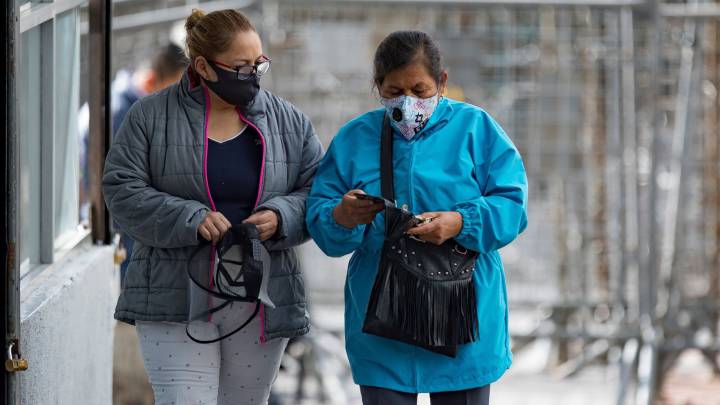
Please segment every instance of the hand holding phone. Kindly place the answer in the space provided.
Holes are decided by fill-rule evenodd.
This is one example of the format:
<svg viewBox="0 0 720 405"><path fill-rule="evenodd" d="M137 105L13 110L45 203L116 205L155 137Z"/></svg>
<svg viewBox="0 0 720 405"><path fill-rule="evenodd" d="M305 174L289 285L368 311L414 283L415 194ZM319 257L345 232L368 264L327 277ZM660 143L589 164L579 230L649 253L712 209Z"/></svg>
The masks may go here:
<svg viewBox="0 0 720 405"><path fill-rule="evenodd" d="M382 198L370 195L359 193L355 193L354 196L355 197L361 200L371 201L377 203L381 204L385 204L385 200Z"/></svg>
<svg viewBox="0 0 720 405"><path fill-rule="evenodd" d="M372 223L376 215L385 208L385 201L381 198L367 195L361 190L352 190L344 195L342 201L333 209L333 216L337 223L347 228L351 229L358 225L367 224Z"/></svg>

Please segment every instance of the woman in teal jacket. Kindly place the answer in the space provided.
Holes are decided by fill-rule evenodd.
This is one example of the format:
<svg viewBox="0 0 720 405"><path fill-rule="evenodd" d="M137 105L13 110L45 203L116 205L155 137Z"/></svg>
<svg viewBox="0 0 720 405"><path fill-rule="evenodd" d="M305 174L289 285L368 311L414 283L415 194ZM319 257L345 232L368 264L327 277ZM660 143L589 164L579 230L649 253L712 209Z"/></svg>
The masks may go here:
<svg viewBox="0 0 720 405"><path fill-rule="evenodd" d="M346 346L355 382L360 385L364 404L415 404L417 392L430 392L433 404L488 404L489 384L500 378L511 363L507 316L507 294L503 267L498 250L513 241L526 227L527 180L521 157L509 138L495 121L481 108L443 97L448 75L442 67L439 49L427 34L415 30L392 33L380 45L375 54L375 80L384 108L368 112L352 120L340 129L319 168L308 201L307 222L311 236L326 254L337 257L352 253L345 289L345 324ZM479 322L479 337L475 342L460 346L456 358L451 358L414 346L362 332L364 317L377 271L384 238L384 220L381 205L355 197L359 192L380 196L380 138L384 114L390 115L394 134L394 180L397 205L434 220L407 232L429 242L439 244L452 238L465 247L479 252L474 278Z"/></svg>

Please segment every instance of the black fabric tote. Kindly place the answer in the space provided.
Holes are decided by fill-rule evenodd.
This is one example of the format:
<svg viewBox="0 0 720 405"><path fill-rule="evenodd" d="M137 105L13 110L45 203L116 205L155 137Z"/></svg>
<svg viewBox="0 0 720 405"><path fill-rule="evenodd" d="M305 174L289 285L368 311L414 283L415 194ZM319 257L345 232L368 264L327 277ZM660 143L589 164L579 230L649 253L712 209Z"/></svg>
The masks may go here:
<svg viewBox="0 0 720 405"><path fill-rule="evenodd" d="M385 239L381 255L379 270L373 286L363 327L363 332L408 343L450 357L455 357L457 346L475 341L479 337L475 287L472 276L478 253L467 249L451 239L439 246L419 240L406 234L408 230L418 224L419 220L413 213L397 208L395 203L392 164L393 137L387 115L383 124L381 144L381 184L383 197L386 201L385 212Z"/></svg>
<svg viewBox="0 0 720 405"><path fill-rule="evenodd" d="M213 246L208 242L204 242L193 252L187 264L187 272L190 282L189 289L189 318L186 328L186 333L191 340L203 344L217 342L233 335L243 329L258 315L261 303L275 308L267 293L267 286L269 278L270 255L262 243L256 226L252 224L239 224L232 227L217 246ZM190 333L190 324L194 321L207 319L233 302L243 302L255 304L251 314L247 319L229 332L219 337L205 338L194 336Z"/></svg>

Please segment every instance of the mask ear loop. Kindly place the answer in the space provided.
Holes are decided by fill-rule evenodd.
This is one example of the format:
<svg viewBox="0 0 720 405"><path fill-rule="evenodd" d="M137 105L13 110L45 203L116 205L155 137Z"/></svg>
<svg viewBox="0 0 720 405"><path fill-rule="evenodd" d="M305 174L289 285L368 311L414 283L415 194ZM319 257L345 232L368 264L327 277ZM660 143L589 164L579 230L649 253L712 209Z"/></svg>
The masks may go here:
<svg viewBox="0 0 720 405"><path fill-rule="evenodd" d="M202 57L204 58L206 67L207 67L214 72L213 73L216 75L216 79L219 79L219 76L216 70L212 65L212 64L209 59L208 59L203 56ZM207 83L205 83L211 80L205 78L198 70L193 67L193 69L196 73L202 84L207 87Z"/></svg>

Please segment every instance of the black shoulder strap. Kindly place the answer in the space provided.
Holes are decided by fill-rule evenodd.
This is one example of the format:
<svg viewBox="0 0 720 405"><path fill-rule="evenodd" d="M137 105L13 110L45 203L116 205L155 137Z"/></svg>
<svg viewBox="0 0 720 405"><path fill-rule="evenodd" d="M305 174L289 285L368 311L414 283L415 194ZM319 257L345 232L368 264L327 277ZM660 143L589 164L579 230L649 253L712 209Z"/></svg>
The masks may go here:
<svg viewBox="0 0 720 405"><path fill-rule="evenodd" d="M395 201L394 186L393 163L393 138L392 129L390 124L389 117L385 114L382 128L381 145L381 154L380 158L381 164L381 185L382 197L394 203Z"/></svg>

